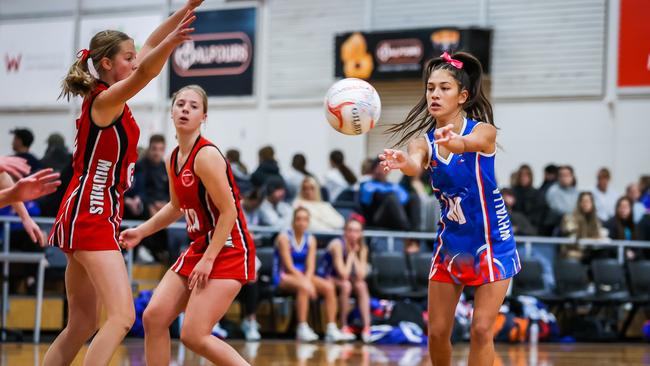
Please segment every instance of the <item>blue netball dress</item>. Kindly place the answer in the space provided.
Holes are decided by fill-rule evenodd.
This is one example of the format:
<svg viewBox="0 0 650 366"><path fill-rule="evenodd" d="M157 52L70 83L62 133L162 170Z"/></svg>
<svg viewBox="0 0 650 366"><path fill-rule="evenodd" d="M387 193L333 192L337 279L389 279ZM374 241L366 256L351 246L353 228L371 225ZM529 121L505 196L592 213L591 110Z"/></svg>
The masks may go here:
<svg viewBox="0 0 650 366"><path fill-rule="evenodd" d="M310 234L306 232L303 236L301 242L297 244L293 230L289 230L285 233L289 236L290 252L294 267L300 272L304 273L306 269L306 263L309 251L309 238ZM276 246L274 253L273 283L275 287L280 283L281 277L284 272L284 267L281 260L278 248Z"/></svg>
<svg viewBox="0 0 650 366"><path fill-rule="evenodd" d="M432 264L429 276L430 280L475 286L509 278L519 272L521 266L509 216L495 179L494 164L496 151L491 154L476 152L467 152L460 154L451 154L445 159L440 155L431 130L426 136L429 143L430 155L429 170L432 187L441 207L441 217L437 240L434 245ZM460 135L468 135L480 122L465 118Z"/></svg>
<svg viewBox="0 0 650 366"><path fill-rule="evenodd" d="M334 265L334 261L331 252L331 247L328 247L327 251L322 257L317 265L316 274L320 277L324 278L333 277L338 277L338 274ZM345 242L343 238L339 238L341 245L342 249L343 261L345 262L347 258L347 252Z"/></svg>

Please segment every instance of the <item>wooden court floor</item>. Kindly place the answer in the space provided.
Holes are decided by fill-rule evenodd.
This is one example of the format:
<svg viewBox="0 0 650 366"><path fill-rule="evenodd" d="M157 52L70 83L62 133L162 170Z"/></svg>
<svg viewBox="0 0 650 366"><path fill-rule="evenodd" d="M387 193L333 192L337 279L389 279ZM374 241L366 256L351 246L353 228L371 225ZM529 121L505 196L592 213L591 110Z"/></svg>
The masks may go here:
<svg viewBox="0 0 650 366"><path fill-rule="evenodd" d="M325 365L329 366L348 365L361 366L374 365L419 366L429 365L426 347L390 346L372 346L357 344L342 345L318 343L312 344L300 344L293 341L277 341L273 340L256 343L246 343L241 341L230 342L252 365L279 366ZM534 348L524 345L497 344L498 359L495 365L529 366L619 366L650 365L650 343L611 344L541 344ZM24 366L40 365L48 344L34 345L27 343L0 343L0 366ZM111 362L111 366L144 366L144 346L141 340L129 339L121 346ZM172 346L172 365L181 366L209 365L211 364L183 347L175 340ZM469 348L467 344L459 344L454 347L453 366L465 366ZM82 365L79 355L73 365Z"/></svg>

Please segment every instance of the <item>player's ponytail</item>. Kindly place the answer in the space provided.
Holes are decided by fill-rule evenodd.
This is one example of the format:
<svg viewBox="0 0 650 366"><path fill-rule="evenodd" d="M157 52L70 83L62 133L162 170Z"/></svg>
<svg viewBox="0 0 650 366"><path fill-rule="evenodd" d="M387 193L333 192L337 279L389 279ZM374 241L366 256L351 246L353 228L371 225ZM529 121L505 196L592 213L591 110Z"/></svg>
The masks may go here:
<svg viewBox="0 0 650 366"><path fill-rule="evenodd" d="M80 96L84 97L90 94L97 84L97 78L91 72L88 64L88 60L92 61L95 70L100 71L100 61L105 57L111 59L120 51L120 46L123 41L132 39L123 32L112 30L105 30L94 35L90 42L89 48L79 51L77 58L69 69L67 74L62 83L62 90L59 98L64 97L69 100L73 96Z"/></svg>
<svg viewBox="0 0 650 366"><path fill-rule="evenodd" d="M81 96L83 97L89 94L95 86L97 80L91 75L88 66L89 51L85 49L79 52L77 59L70 67L67 74L62 83L62 91L58 98L65 97L68 101L73 96Z"/></svg>
<svg viewBox="0 0 650 366"><path fill-rule="evenodd" d="M482 85L483 71L479 60L469 53L459 52L451 56L444 54L427 62L423 72L423 95L418 102L411 110L403 122L393 124L386 130L386 134L392 134L397 140L393 147L401 147L413 138L436 128L436 121L427 110L426 87L431 73L436 70L446 70L451 73L459 85L459 91L468 90L468 98L462 107L468 118L494 125L492 107L484 92Z"/></svg>
<svg viewBox="0 0 650 366"><path fill-rule="evenodd" d="M452 57L463 63L462 70L468 75L469 83L460 87L467 89L469 94L467 101L463 104L463 110L467 113L467 117L477 121L488 123L494 125L493 116L493 112L491 104L486 95L482 85L483 71L480 61L471 54L463 52L458 52Z"/></svg>

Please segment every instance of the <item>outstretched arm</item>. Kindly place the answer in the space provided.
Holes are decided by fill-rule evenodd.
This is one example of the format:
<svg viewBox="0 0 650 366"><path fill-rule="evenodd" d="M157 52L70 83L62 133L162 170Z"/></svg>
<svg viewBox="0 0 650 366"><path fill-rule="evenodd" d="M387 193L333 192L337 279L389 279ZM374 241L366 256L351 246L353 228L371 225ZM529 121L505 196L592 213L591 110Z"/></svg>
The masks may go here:
<svg viewBox="0 0 650 366"><path fill-rule="evenodd" d="M406 154L402 150L385 149L383 153L378 156L382 160L381 164L386 172L390 171L392 169L398 169L404 174L410 176L418 175L425 167L428 159L430 158L428 142L423 138L416 138L409 143Z"/></svg>
<svg viewBox="0 0 650 366"><path fill-rule="evenodd" d="M443 146L452 153L457 154L468 152L480 152L490 154L494 152L496 148L496 127L490 124L482 123L475 127L470 134L462 136L453 132L453 125L449 125L435 130L434 133L435 143Z"/></svg>
<svg viewBox="0 0 650 366"><path fill-rule="evenodd" d="M200 5L204 0L188 0L188 2L181 8L175 12L169 17L151 33L138 53L136 60L143 60L146 55L163 41L181 22L183 18L188 11L192 11Z"/></svg>
<svg viewBox="0 0 650 366"><path fill-rule="evenodd" d="M190 34L195 30L189 26L197 17L189 10L185 14L180 24L158 45L146 54L132 74L125 79L115 83L109 88L98 95L93 103L91 113L96 124L100 127L106 127L121 114L124 108L124 104L141 90L154 78L159 74L174 49L183 42L190 39Z"/></svg>
<svg viewBox="0 0 650 366"><path fill-rule="evenodd" d="M45 241L43 232L42 232L37 224L33 220L30 216L23 202L19 201L11 204L11 205L18 216L21 220L25 231L29 236L32 241L39 244L39 245L43 246ZM12 187L14 184L10 176L6 173L0 173L0 189L4 189Z"/></svg>
<svg viewBox="0 0 650 366"><path fill-rule="evenodd" d="M29 201L54 192L61 183L59 179L59 173L53 173L53 169L48 168L21 179L9 188L2 189L0 192L0 208L15 202Z"/></svg>
<svg viewBox="0 0 650 366"><path fill-rule="evenodd" d="M168 226L175 222L183 215L180 208L173 186L171 174L169 168L169 158L166 163L167 171L169 178L169 183L170 201L160 210L153 216L146 221L135 228L125 230L120 233L120 244L124 249L129 249L137 246L142 239Z"/></svg>

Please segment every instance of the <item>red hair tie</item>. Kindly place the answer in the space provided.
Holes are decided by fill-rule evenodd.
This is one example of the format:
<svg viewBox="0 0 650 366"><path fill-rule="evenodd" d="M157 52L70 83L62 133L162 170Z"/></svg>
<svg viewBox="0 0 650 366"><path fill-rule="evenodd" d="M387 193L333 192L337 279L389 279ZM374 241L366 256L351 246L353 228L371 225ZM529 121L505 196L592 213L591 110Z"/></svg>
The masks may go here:
<svg viewBox="0 0 650 366"><path fill-rule="evenodd" d="M463 62L452 58L449 54L445 51L440 57L447 63L458 69L462 69L463 65Z"/></svg>
<svg viewBox="0 0 650 366"><path fill-rule="evenodd" d="M77 54L77 58L80 58L82 62L87 62L87 59L88 61L90 51L87 49L81 49Z"/></svg>
<svg viewBox="0 0 650 366"><path fill-rule="evenodd" d="M365 226L366 221L364 217L362 215L353 212L349 215L348 220L353 220L358 222Z"/></svg>

